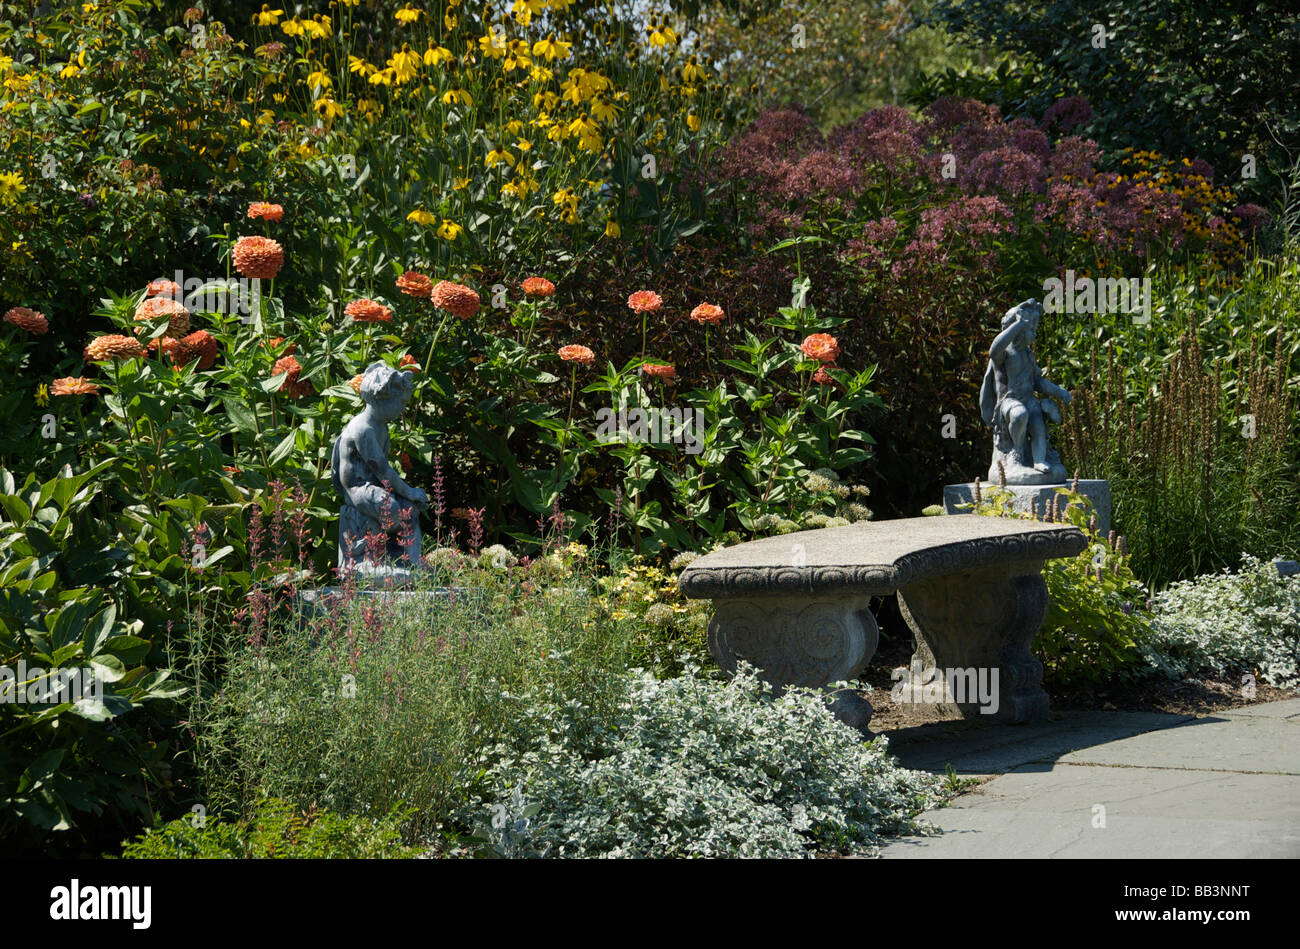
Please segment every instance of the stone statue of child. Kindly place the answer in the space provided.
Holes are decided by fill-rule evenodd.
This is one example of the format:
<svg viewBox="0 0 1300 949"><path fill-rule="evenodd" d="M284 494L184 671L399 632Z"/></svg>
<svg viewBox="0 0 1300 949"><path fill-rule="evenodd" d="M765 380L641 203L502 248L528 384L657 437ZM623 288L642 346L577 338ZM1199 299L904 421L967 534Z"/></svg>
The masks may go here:
<svg viewBox="0 0 1300 949"><path fill-rule="evenodd" d="M339 521L339 569L351 566L363 573L402 573L401 569L369 562L366 534L383 535L385 560L406 561L413 566L421 564L421 535L418 513L429 506L426 491L409 486L388 461L390 442L387 425L401 414L413 391L412 372L398 372L379 360L366 367L359 391L366 407L346 424L331 450L332 483L343 500Z"/></svg>
<svg viewBox="0 0 1300 949"><path fill-rule="evenodd" d="M1041 376L1033 348L1043 307L1033 298L1011 309L1004 315L1000 332L992 342L980 397L981 414L985 422L994 428L994 451L988 479L996 483L999 479L998 462L1002 462L1008 484L1032 485L1061 483L1067 480L1069 473L1048 441L1046 421L1061 422L1061 414L1052 397L1069 404L1070 393ZM1039 400L1038 392L1047 397Z"/></svg>

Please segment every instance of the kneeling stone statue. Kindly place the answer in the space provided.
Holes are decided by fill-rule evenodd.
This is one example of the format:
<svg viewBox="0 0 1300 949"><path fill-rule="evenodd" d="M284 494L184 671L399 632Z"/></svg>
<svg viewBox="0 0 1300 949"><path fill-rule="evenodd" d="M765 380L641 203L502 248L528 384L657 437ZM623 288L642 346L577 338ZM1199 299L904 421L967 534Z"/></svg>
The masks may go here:
<svg viewBox="0 0 1300 949"><path fill-rule="evenodd" d="M428 496L423 490L409 486L388 461L390 446L387 424L400 416L413 391L413 376L410 371L398 372L381 361L370 364L364 373L359 392L366 407L349 421L334 444L331 457L332 483L342 498L339 521L338 565L340 574L351 571L364 576L401 578L410 575L410 568L421 566L422 537L418 512L428 509ZM368 543L367 536L382 538L382 560L377 563L372 559L376 542Z"/></svg>
<svg viewBox="0 0 1300 949"><path fill-rule="evenodd" d="M1047 438L1047 421L1061 422L1061 413L1052 398L1068 404L1072 399L1070 393L1041 375L1033 349L1038 326L1044 309L1032 298L1011 309L1004 315L999 333L992 342L980 396L981 415L986 424L994 427L994 450L988 477L989 483L998 483L1000 461L1007 485L1036 485L1061 483L1067 480L1068 472Z"/></svg>

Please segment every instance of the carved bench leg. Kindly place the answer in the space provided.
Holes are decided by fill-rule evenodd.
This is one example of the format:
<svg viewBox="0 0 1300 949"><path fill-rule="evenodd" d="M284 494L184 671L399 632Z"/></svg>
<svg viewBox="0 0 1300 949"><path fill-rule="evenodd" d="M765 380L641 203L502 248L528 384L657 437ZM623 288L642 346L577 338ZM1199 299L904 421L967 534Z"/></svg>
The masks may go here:
<svg viewBox="0 0 1300 949"><path fill-rule="evenodd" d="M1041 560L990 567L911 584L897 591L901 612L915 634L916 648L909 671L912 687L903 689L903 699L916 711L931 717L950 717L955 712L965 717L1017 722L1046 720L1050 702L1042 686L1043 664L1032 655L1029 647L1047 612L1049 595L1041 575ZM919 669L928 677L930 670L936 670L929 688L923 690L913 674Z"/></svg>
<svg viewBox="0 0 1300 949"><path fill-rule="evenodd" d="M837 681L856 679L870 660L878 644L878 628L868 608L869 596L814 598L804 596L772 596L714 601L714 614L707 634L712 655L724 671L732 675L741 659L756 667L765 680L778 687L793 686L821 687ZM854 692L841 692L830 705L837 718L865 731L872 713L871 705Z"/></svg>

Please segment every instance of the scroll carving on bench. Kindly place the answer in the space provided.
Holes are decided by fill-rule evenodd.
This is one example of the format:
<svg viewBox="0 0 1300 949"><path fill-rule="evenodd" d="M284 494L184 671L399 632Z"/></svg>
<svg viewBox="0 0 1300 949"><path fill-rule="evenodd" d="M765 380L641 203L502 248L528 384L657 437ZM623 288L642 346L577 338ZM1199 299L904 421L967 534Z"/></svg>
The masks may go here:
<svg viewBox="0 0 1300 949"><path fill-rule="evenodd" d="M678 578L686 597L713 600L714 614L709 627L710 651L724 671L733 672L741 659L755 666L774 686L824 686L858 677L870 662L878 642L878 629L868 606L871 597L898 593L901 610L916 638L913 669L981 671L997 684L997 701L992 713L964 689L952 690L950 677L938 677L938 696L930 694L916 706L936 716L987 714L996 720L1023 722L1045 719L1049 700L1042 688L1042 665L1030 652L1031 641L1046 615L1048 600L1041 570L1044 560L1076 555L1086 547L1085 534L1073 527L1007 518L958 515L868 522L772 537L724 548L693 561ZM865 731L872 713L871 705L853 690L838 693L831 705L840 719Z"/></svg>

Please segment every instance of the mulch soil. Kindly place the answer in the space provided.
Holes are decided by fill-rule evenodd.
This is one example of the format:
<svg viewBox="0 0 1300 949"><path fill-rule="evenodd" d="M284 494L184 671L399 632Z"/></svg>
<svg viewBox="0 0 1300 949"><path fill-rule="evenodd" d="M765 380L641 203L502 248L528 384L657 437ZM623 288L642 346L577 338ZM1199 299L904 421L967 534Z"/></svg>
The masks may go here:
<svg viewBox="0 0 1300 949"><path fill-rule="evenodd" d="M1240 675L1200 679L1172 679L1158 673L1137 681L1119 681L1065 687L1046 681L1045 687L1050 697L1052 713L1089 710L1114 711L1140 711L1202 716L1250 705L1296 698L1296 692L1275 688L1257 680L1253 698L1243 696ZM870 727L873 733L880 734L935 723L933 715L924 718L891 700L890 689L896 682L891 676L892 669L909 666L913 645L909 638L895 636L889 640L883 639L863 678L874 690L860 693L874 707ZM977 722L953 718L948 730L979 726Z"/></svg>

